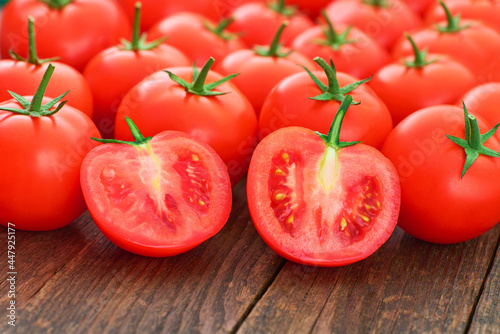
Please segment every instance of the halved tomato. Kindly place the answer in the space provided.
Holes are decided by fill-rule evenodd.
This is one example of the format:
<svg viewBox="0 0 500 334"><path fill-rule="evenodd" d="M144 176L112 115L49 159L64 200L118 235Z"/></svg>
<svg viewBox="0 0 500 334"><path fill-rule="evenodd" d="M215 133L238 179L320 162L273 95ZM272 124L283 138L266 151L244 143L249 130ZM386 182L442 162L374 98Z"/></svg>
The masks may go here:
<svg viewBox="0 0 500 334"><path fill-rule="evenodd" d="M303 127L290 127L279 129L263 139L257 147L252 158L248 175L247 188L248 205L255 227L263 239L275 252L292 261L308 265L325 266L341 266L361 260L372 254L390 237L397 223L400 204L400 188L398 176L394 165L375 148L355 142L339 142L340 125L347 109L353 98L348 94L342 103L328 135L322 135Z"/></svg>
<svg viewBox="0 0 500 334"><path fill-rule="evenodd" d="M89 211L98 227L107 238L118 246L133 253L148 256L169 256L181 253L191 249L213 236L225 225L230 213L232 201L230 180L224 163L211 147L182 132L174 131L165 131L153 137L144 138L128 118L136 142L127 142L116 140L98 140L106 143L88 154L82 163L81 176L82 189Z"/></svg>

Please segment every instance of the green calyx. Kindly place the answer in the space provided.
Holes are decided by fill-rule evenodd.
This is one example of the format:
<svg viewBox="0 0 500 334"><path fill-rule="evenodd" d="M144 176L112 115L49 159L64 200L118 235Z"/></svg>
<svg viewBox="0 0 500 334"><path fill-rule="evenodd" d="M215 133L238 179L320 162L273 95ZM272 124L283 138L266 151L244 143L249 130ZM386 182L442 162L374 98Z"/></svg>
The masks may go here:
<svg viewBox="0 0 500 334"><path fill-rule="evenodd" d="M438 59L439 58L434 58L430 60L426 60L427 54L427 50L424 50L420 51L414 41L409 34L405 34L406 38L407 37L411 44L414 52L414 61L410 61L405 59L404 62L407 67L416 68L422 68L437 61Z"/></svg>
<svg viewBox="0 0 500 334"><path fill-rule="evenodd" d="M285 53L281 52L282 45L279 42L283 31L290 22L286 21L282 23L282 24L275 35L270 46L268 47L260 46L256 46L253 51L258 55L265 57L285 57L292 53L292 50Z"/></svg>
<svg viewBox="0 0 500 334"><path fill-rule="evenodd" d="M339 34L336 32L330 19L325 11L322 11L322 16L327 23L326 27L324 26L320 26L323 32L326 39L322 39L312 40L312 42L316 44L328 46L332 48L333 50L338 51L342 45L355 43L358 41L347 38L352 28L352 26L347 27L343 32Z"/></svg>
<svg viewBox="0 0 500 334"><path fill-rule="evenodd" d="M461 24L460 20L460 16L458 13L456 16L452 16L452 15L448 8L443 1L439 0L439 4L442 6L445 11L447 19L447 24L446 26L436 25L436 28L439 32L444 33L455 33L462 30L469 28L472 24Z"/></svg>
<svg viewBox="0 0 500 334"><path fill-rule="evenodd" d="M37 53L35 39L34 23L34 19L31 15L28 18L28 54L27 58L22 58L21 56L11 49L9 51L10 56L15 60L29 63L34 65L39 66L44 63L51 62L59 59L59 57L55 57L51 58L43 59L38 58Z"/></svg>
<svg viewBox="0 0 500 334"><path fill-rule="evenodd" d="M31 102L18 94L8 91L11 96L22 106L23 109L0 107L0 110L10 111L15 113L34 117L51 116L58 112L68 101L63 101L59 103L69 92L69 90L58 97L43 105L42 102L46 88L49 82L55 67L51 64L49 64L47 69L44 74L43 78L34 95ZM53 110L49 110L57 104L58 103L60 104Z"/></svg>
<svg viewBox="0 0 500 334"><path fill-rule="evenodd" d="M125 144L133 146L139 146L146 145L152 138L151 136L145 137L141 134L138 128L132 120L127 116L125 116L125 118L126 122L130 129L135 141L131 142L132 141L125 141L114 139L104 139L92 137L90 138L92 139L99 142L104 143L110 143Z"/></svg>
<svg viewBox="0 0 500 334"><path fill-rule="evenodd" d="M140 34L141 5L141 2L136 2L135 6L134 21L131 41L128 41L122 38L121 42L123 46L120 50L135 51L146 50L150 50L155 48L165 41L166 37L158 39L154 41L150 42L146 42L147 35L146 33Z"/></svg>
<svg viewBox="0 0 500 334"><path fill-rule="evenodd" d="M496 131L500 125L500 122L490 130L484 134L480 134L477 120L474 116L469 114L465 105L463 103L465 123L465 139L460 138L450 135L446 135L450 140L464 149L466 156L466 160L462 171L461 178L463 178L468 169L469 169L479 156L480 154L493 157L500 157L500 152L495 151L486 147L483 145Z"/></svg>
<svg viewBox="0 0 500 334"><path fill-rule="evenodd" d="M214 26L208 22L204 23L205 28L222 39L227 41L231 40L236 39L238 35L234 33L227 33L226 28L235 20L232 16L228 18L223 19L215 26Z"/></svg>
<svg viewBox="0 0 500 334"><path fill-rule="evenodd" d="M224 92L212 91L217 87L222 84L230 80L239 74L233 74L225 77L213 83L205 84L205 81L208 73L214 62L214 58L211 57L204 65L199 72L196 66L196 62L194 63L193 68L193 72L192 83L189 83L167 70L165 71L173 81L184 87L186 91L192 94L203 96L212 96L223 95L231 92Z"/></svg>
<svg viewBox="0 0 500 334"><path fill-rule="evenodd" d="M363 0L362 2L367 5L373 6L376 7L387 8L389 7L389 3L388 0Z"/></svg>
<svg viewBox="0 0 500 334"><path fill-rule="evenodd" d="M313 97L309 97L309 99L323 101L335 100L341 102L345 100L346 94L350 92L364 83L372 79L369 78L352 83L340 88L336 74L336 70L332 60L330 60L330 65L324 60L320 57L315 57L314 60L323 70L327 76L328 86L324 84L308 69L304 66L302 66L307 72L311 78L320 89L323 93L319 95ZM360 103L358 102L352 102L355 105Z"/></svg>
<svg viewBox="0 0 500 334"><path fill-rule="evenodd" d="M278 13L284 16L289 17L293 16L297 11L296 7L294 6L287 6L285 0L279 0L275 2L270 2L268 5L269 8Z"/></svg>
<svg viewBox="0 0 500 334"><path fill-rule="evenodd" d="M50 8L55 9L61 9L68 5L70 3L74 1L72 0L39 0L49 6Z"/></svg>
<svg viewBox="0 0 500 334"><path fill-rule="evenodd" d="M346 113L353 100L352 96L346 95L339 108L335 116L327 135L316 132L325 143L328 146L338 150L342 148L354 145L360 143L359 141L351 142L341 142L339 138L340 138L340 132L342 123Z"/></svg>

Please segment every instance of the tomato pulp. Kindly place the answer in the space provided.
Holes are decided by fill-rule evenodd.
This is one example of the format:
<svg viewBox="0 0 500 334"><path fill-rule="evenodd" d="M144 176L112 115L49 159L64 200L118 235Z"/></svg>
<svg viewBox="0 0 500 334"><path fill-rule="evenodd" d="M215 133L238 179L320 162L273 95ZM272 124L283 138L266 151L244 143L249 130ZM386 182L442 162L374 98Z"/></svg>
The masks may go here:
<svg viewBox="0 0 500 334"><path fill-rule="evenodd" d="M131 145L116 143L105 144L90 152L82 163L81 176L82 191L90 213L99 228L107 238L118 246L133 253L148 256L168 256L178 254L193 248L214 235L223 227L230 214L232 200L230 180L223 162L211 147L184 133L176 131L165 131L138 145Z"/></svg>
<svg viewBox="0 0 500 334"><path fill-rule="evenodd" d="M256 228L264 240L272 249L285 258L302 264L324 266L340 266L355 262L365 258L377 250L389 237L396 226L400 202L400 187L397 173L393 165L378 150L363 144L357 144L345 147L334 147L328 144L314 131L300 127L287 127L275 131L261 141L254 152L248 173L247 192L249 209Z"/></svg>

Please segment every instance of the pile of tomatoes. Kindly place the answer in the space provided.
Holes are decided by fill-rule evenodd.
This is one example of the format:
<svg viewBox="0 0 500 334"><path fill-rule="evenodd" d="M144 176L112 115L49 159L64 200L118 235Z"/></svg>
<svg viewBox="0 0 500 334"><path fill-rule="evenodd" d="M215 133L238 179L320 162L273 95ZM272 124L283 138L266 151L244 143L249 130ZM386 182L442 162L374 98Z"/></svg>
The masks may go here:
<svg viewBox="0 0 500 334"><path fill-rule="evenodd" d="M337 266L359 261L373 253L390 237L397 224L411 235L426 241L445 244L465 241L480 235L500 222L500 106L500 1L480 0L290 0L186 1L123 0L11 0L2 8L0 22L0 224L33 231L58 229L72 222L88 209L98 227L116 245L134 253L149 256L169 256L188 251L219 232L229 218L232 202L231 187L246 178L248 206L256 229L270 247L285 258L308 265Z"/></svg>

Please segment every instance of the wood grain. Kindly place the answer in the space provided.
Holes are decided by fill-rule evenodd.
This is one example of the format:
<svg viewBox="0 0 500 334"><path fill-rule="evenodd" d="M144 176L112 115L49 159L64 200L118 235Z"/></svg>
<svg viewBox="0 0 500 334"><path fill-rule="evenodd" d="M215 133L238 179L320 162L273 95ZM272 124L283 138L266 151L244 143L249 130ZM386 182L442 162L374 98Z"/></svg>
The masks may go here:
<svg viewBox="0 0 500 334"><path fill-rule="evenodd" d="M497 243L497 248L496 255L491 265L491 269L485 281L484 287L478 303L476 311L473 315L470 331L472 333L500 333L500 237Z"/></svg>
<svg viewBox="0 0 500 334"><path fill-rule="evenodd" d="M0 325L0 333L130 333L134 332L161 333L326 333L395 333L406 332L429 333L455 332L500 333L500 225L478 238L458 245L436 245L420 241L397 229L388 242L366 260L348 266L336 268L321 268L304 266L285 261L265 245L253 226L247 207L244 181L234 188L233 209L229 221L219 234L189 252L171 258L146 258L123 251L108 241L99 231L87 212L66 228L50 232L16 232L16 264L18 271L16 286L17 325L14 329L4 321ZM1 277L0 305L6 306L8 302L6 277ZM6 239L6 228L0 230L0 238ZM6 261L6 249L0 251Z"/></svg>
<svg viewBox="0 0 500 334"><path fill-rule="evenodd" d="M65 333L94 332L102 333L121 332L230 332L254 302L255 297L272 282L284 261L266 246L255 231L248 212L244 196L244 184L236 190L232 216L222 231L213 238L189 252L170 258L148 258L134 255L120 249L109 242L97 229L94 224L76 224L75 228L82 227L81 234L85 244L75 245L73 241L66 241L52 247L71 246L77 249L63 259L57 259L56 263L65 263L62 267L51 265L51 271L44 267L48 264L39 261L44 255L31 254L38 259L28 267L24 261L20 261L26 272L33 273L33 277L25 277L20 274L20 286L30 286L19 291L22 296L22 308L18 310L19 323L15 330L20 333L33 332ZM38 242L19 248L19 254L24 254ZM39 282L37 278L42 272L51 277ZM11 329L3 324L2 333ZM60 248L61 253L69 253L65 248Z"/></svg>
<svg viewBox="0 0 500 334"><path fill-rule="evenodd" d="M349 266L336 268L316 268L287 263L269 289L250 314L238 332L243 333L297 333L308 332L321 333L414 332L464 332L490 261L497 247L500 231L499 227L474 240L455 245L436 245L420 241L397 229L389 241L374 254L365 260Z"/></svg>

